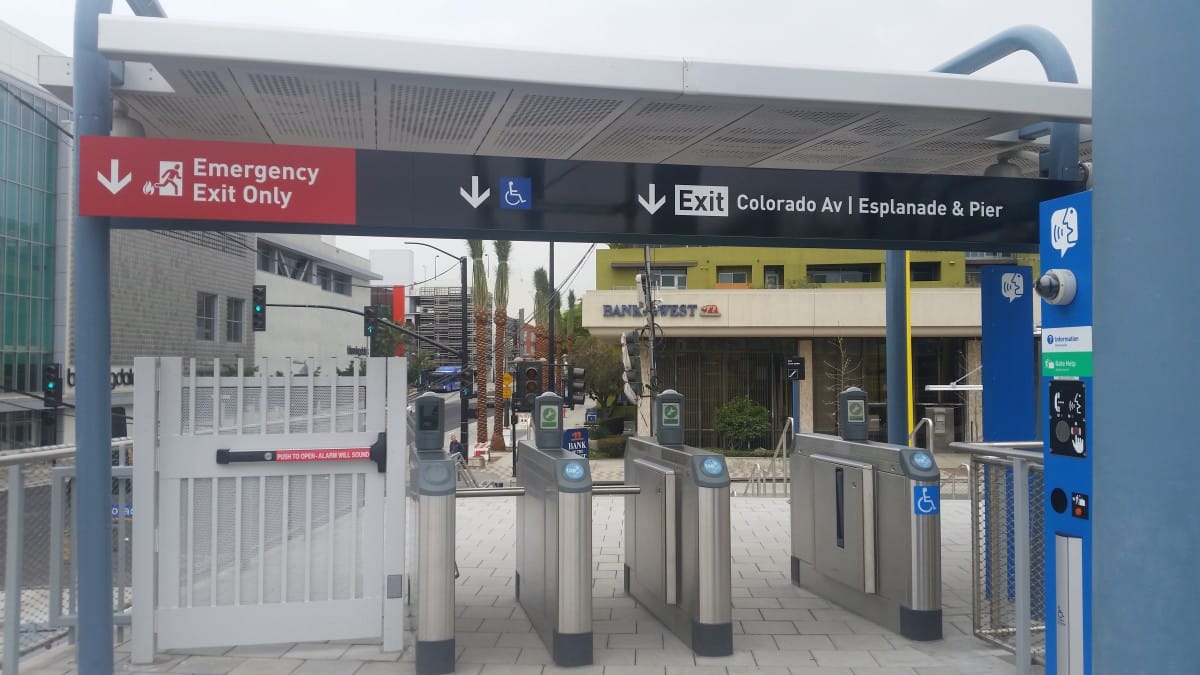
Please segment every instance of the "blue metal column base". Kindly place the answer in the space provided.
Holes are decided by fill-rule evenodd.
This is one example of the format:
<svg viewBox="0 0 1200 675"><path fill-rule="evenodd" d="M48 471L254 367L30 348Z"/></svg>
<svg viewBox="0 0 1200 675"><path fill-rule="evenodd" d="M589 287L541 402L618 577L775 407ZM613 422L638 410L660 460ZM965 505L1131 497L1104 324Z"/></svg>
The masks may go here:
<svg viewBox="0 0 1200 675"><path fill-rule="evenodd" d="M593 632L565 634L554 631L552 637L552 657L555 664L560 667L571 667L593 665Z"/></svg>
<svg viewBox="0 0 1200 675"><path fill-rule="evenodd" d="M417 641L415 647L415 667L418 675L441 675L455 671L455 639L439 641Z"/></svg>
<svg viewBox="0 0 1200 675"><path fill-rule="evenodd" d="M718 657L729 656L733 654L733 636L732 623L714 624L703 624L693 619L692 626L692 648L697 656L710 657Z"/></svg>

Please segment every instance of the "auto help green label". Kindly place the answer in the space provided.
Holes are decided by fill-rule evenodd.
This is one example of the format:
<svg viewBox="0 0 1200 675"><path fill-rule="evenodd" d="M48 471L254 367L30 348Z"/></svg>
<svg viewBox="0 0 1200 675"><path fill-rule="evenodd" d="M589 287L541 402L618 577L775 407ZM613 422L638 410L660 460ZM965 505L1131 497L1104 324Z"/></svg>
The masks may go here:
<svg viewBox="0 0 1200 675"><path fill-rule="evenodd" d="M1092 377L1092 326L1080 326L1079 327L1043 328L1041 346L1042 375L1054 377Z"/></svg>

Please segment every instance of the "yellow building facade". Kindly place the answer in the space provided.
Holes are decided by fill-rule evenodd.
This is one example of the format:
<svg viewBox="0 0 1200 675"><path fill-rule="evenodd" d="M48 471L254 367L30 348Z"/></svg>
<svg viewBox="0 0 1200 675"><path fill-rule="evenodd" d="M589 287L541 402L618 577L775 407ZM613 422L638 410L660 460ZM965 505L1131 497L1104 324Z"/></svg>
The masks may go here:
<svg viewBox="0 0 1200 675"><path fill-rule="evenodd" d="M700 246L696 247L651 247L649 257L656 311L656 363L659 389L675 389L686 395L687 443L709 446L721 445L710 423L717 408L730 398L746 395L771 409L774 431L760 443L769 448L789 416L796 416L799 430L834 433L836 394L847 386L862 386L870 395L873 438L886 440L885 251ZM937 412L946 425L937 435L940 441L977 439L982 429L979 392L926 390L927 385L979 383L981 321L979 275L985 265L1010 264L1037 266L1037 255L917 251L910 254L913 391L914 419ZM638 302L635 277L647 270L643 247L597 250L596 289L583 297L583 326L602 339L616 342L622 333L645 328L648 320ZM785 375L788 358L805 358L805 378L795 388Z"/></svg>

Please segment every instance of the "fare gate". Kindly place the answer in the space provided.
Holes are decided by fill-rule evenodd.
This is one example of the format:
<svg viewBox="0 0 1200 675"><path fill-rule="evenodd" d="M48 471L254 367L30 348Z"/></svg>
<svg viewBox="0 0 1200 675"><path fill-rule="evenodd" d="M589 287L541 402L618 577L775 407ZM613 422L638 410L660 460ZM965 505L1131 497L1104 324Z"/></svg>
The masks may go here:
<svg viewBox="0 0 1200 675"><path fill-rule="evenodd" d="M403 470L385 488L388 446L403 447L407 432L404 405L386 409L387 393L403 403L407 391L403 359L369 359L366 375L340 376L332 363L328 375L272 375L266 359L255 376L218 376L197 374L208 362L190 360L186 375L182 358L138 358L135 363L137 424L133 441L140 452L154 452L154 461L138 461L133 482L140 512L154 517L135 520L134 576L142 582L134 586L134 662L150 661L157 649L384 637L384 649L399 649L404 627L399 583L386 583L403 575L404 509ZM210 373L221 373L221 363L213 360ZM316 373L312 359L304 372Z"/></svg>
<svg viewBox="0 0 1200 675"><path fill-rule="evenodd" d="M730 512L730 476L723 456L683 444L683 396L670 389L655 396L653 404L655 436L631 438L627 442L624 464L627 483L639 491L626 497L624 591L650 612L699 656L716 657L733 655Z"/></svg>

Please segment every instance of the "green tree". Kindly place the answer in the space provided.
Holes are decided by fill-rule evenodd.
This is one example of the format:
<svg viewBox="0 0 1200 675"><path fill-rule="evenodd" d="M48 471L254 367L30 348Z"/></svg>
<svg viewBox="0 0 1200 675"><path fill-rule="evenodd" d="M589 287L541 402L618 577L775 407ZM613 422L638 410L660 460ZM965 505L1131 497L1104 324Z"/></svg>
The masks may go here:
<svg viewBox="0 0 1200 675"><path fill-rule="evenodd" d="M573 366L585 368L584 382L586 395L596 400L600 407L600 416L604 418L610 417L618 401L622 386L623 367L619 348L589 335L578 340L575 345Z"/></svg>
<svg viewBox="0 0 1200 675"><path fill-rule="evenodd" d="M476 410L477 436L476 443L486 443L489 439L487 424L487 413L488 369L490 350L490 295L487 278L487 272L483 257L483 240L468 240L467 244L472 262L472 300L475 329L474 377L473 390L478 392Z"/></svg>
<svg viewBox="0 0 1200 675"><path fill-rule="evenodd" d="M375 356L388 357L395 355L397 345L403 343L405 336L398 330L378 322L372 335L369 339L371 354ZM392 320L392 307L385 305L376 307L376 316L381 319Z"/></svg>
<svg viewBox="0 0 1200 675"><path fill-rule="evenodd" d="M574 356L574 346L577 342L591 334L582 325L582 304L578 302L573 289L567 295L567 306L561 314L561 323L564 327L565 342L564 340L566 354Z"/></svg>
<svg viewBox="0 0 1200 675"><path fill-rule="evenodd" d="M422 370L428 367L432 367L432 361L427 352L423 352L411 345L411 340L405 339L407 357L408 355L407 368L407 378L410 386L415 386L420 380Z"/></svg>
<svg viewBox="0 0 1200 675"><path fill-rule="evenodd" d="M534 290L534 305L533 312L535 324L536 343L535 348L535 358L545 360L549 363L550 346L548 342L548 326L550 313L552 309L552 296L555 295L545 268L539 267L534 272L533 280ZM549 369L545 367L542 371L541 391L545 392L548 388L548 379Z"/></svg>
<svg viewBox="0 0 1200 675"><path fill-rule="evenodd" d="M494 288L495 353L494 370L495 393L492 446L503 448L503 415L502 392L503 378L506 371L505 364L507 338L506 334L508 321L507 308L509 292L509 258L512 245L511 241L500 240L493 243L498 263Z"/></svg>
<svg viewBox="0 0 1200 675"><path fill-rule="evenodd" d="M714 417L714 429L738 449L748 450L752 442L761 438L770 428L769 410L745 396L729 400L719 408Z"/></svg>

